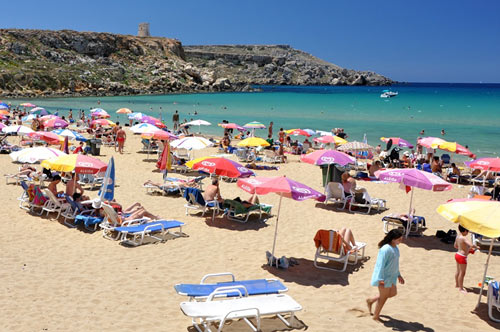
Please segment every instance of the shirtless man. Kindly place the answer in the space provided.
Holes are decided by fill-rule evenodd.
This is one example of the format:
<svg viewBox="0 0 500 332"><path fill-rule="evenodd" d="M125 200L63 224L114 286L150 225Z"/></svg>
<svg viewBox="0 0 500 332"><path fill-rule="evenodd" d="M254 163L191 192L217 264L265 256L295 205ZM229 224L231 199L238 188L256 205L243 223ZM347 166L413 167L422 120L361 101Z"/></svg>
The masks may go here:
<svg viewBox="0 0 500 332"><path fill-rule="evenodd" d="M118 144L118 151L120 154L124 154L123 153L124 144L126 139L126 134L124 130L123 130L121 126L120 125L116 133L116 140Z"/></svg>
<svg viewBox="0 0 500 332"><path fill-rule="evenodd" d="M90 199L86 196L83 196L84 191L80 184L77 182L76 177L76 173L72 173L71 180L68 181L66 185L66 193L67 195L72 197L74 201L79 201L86 200Z"/></svg>
<svg viewBox="0 0 500 332"><path fill-rule="evenodd" d="M116 143L117 139L117 133L120 128L119 123L120 122L116 122L116 126L112 128L112 137L114 142ZM115 151L117 151L117 146L115 143L114 149L115 147Z"/></svg>
<svg viewBox="0 0 500 332"><path fill-rule="evenodd" d="M221 204L225 201L224 200L221 196L218 179L217 178L213 178L212 180L212 184L208 186L205 190L203 194L203 199L204 197L205 201L210 201L217 200L218 203Z"/></svg>
<svg viewBox="0 0 500 332"><path fill-rule="evenodd" d="M465 294L467 291L463 286L463 284L467 266L467 257L469 253L474 253L475 249L477 249L477 246L473 245L469 239L468 236L469 231L460 225L459 226L459 233L456 238L454 246L458 250L455 257L457 268L455 276L456 283L456 287L461 292Z"/></svg>

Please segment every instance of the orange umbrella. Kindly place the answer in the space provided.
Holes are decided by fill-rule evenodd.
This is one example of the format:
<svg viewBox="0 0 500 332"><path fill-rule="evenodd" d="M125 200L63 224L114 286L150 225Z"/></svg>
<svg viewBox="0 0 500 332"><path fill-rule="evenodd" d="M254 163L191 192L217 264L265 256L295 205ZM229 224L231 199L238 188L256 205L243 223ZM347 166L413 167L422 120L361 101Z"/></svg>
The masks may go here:
<svg viewBox="0 0 500 332"><path fill-rule="evenodd" d="M118 114L129 114L133 112L130 109L126 108L121 108L115 112Z"/></svg>
<svg viewBox="0 0 500 332"><path fill-rule="evenodd" d="M2 110L4 109L0 110L0 115L10 115L10 112L6 110Z"/></svg>
<svg viewBox="0 0 500 332"><path fill-rule="evenodd" d="M171 140L178 139L178 137L166 131L162 130L156 130L158 131L144 133L140 136L146 139L150 139L167 140Z"/></svg>

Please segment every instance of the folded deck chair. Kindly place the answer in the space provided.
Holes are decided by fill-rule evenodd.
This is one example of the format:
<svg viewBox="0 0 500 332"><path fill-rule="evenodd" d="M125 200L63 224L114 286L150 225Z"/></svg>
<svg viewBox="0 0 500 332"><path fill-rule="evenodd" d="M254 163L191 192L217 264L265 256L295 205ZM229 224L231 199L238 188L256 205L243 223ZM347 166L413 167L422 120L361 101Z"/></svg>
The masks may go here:
<svg viewBox="0 0 500 332"><path fill-rule="evenodd" d="M338 203L342 204L342 208L340 209L345 209L346 204L351 200L352 196L350 195L346 196L344 190L343 186L341 183L337 182L329 182L325 188L325 192L326 198L324 202L326 205L330 200L334 203Z"/></svg>
<svg viewBox="0 0 500 332"><path fill-rule="evenodd" d="M411 216L412 218L411 222L409 222L404 218L402 218L400 214L390 214L382 218L383 224L383 229L385 233L388 233L390 229L395 228L403 228L403 233L405 234L405 238L409 236L410 232L420 232L426 225L425 218L421 216Z"/></svg>
<svg viewBox="0 0 500 332"><path fill-rule="evenodd" d="M275 315L289 327L291 327L291 323L294 318L295 312L302 310L301 305L288 295L284 294L274 294L258 296L248 296L242 292L239 288L229 288L213 292L204 302L182 302L180 305L181 310L186 316L191 317L194 327L199 331L211 331L209 326L213 323L218 323L218 327L217 331L221 332L225 325L226 321L242 319L255 331L261 331L261 317ZM231 297L220 300L213 300L224 292L229 293L236 292L240 293L239 297ZM256 326L248 319L256 318ZM283 317L287 314L291 315L288 320Z"/></svg>
<svg viewBox="0 0 500 332"><path fill-rule="evenodd" d="M356 245L354 247L347 251L340 235L336 230L318 230L314 238L314 241L317 248L315 255L314 266L321 269L328 269L343 272L347 269L347 264L353 265L357 264L359 260L364 258L366 243L356 241ZM338 262L344 264L341 269L332 268L318 265L318 259L324 259L330 261ZM358 254L361 250L361 256Z"/></svg>
<svg viewBox="0 0 500 332"><path fill-rule="evenodd" d="M273 278L265 279L241 280L235 280L235 275L229 272L223 272L225 273L206 274L201 280L199 284L176 284L174 287L178 294L190 297L190 299L205 299L216 290L222 288L236 288L244 289L249 296L272 294L276 294L288 291L288 288L278 280ZM208 278L231 276L231 281L211 283L206 283ZM218 295L221 297L230 297L239 296L238 292L225 292Z"/></svg>
<svg viewBox="0 0 500 332"><path fill-rule="evenodd" d="M499 313L500 311L500 302L499 285L498 281L493 280L489 282L488 289L488 314L491 320L495 322L500 322L500 318L495 318L493 315L493 311L494 307Z"/></svg>
<svg viewBox="0 0 500 332"><path fill-rule="evenodd" d="M488 247L488 248L483 249L485 248L479 250L482 252L488 252L490 244L491 244L491 238L485 237L481 235L473 233L472 234L472 238L473 244L477 245L478 246ZM492 253L496 254L500 254L500 238L498 238L493 240L493 246Z"/></svg>
<svg viewBox="0 0 500 332"><path fill-rule="evenodd" d="M227 199L224 201L224 205L227 209L225 212L228 219L244 223L248 221L250 214L255 211L259 213L259 220L262 220L262 213L269 215L272 209L272 205L260 204L255 204L249 207L245 207L240 201Z"/></svg>
<svg viewBox="0 0 500 332"><path fill-rule="evenodd" d="M204 215L207 209L213 209L212 221L215 217L216 213L220 212L219 206L218 202L214 200L212 201L205 201L202 195L200 190L196 188L187 188L184 192L184 197L187 201L187 204L184 205L186 209L186 215L188 215L188 210L193 210L202 211L202 216Z"/></svg>
<svg viewBox="0 0 500 332"><path fill-rule="evenodd" d="M386 202L384 199L372 198L369 194L365 188L361 188L356 192L351 192L351 196L354 198L350 200L349 211L352 212L352 206L362 207L366 207L367 209L366 214L369 214L373 206L378 211L386 206ZM358 202L356 199L358 195L362 197Z"/></svg>
<svg viewBox="0 0 500 332"><path fill-rule="evenodd" d="M169 221L165 220L155 220L148 222L139 224L117 227L113 229L120 234L120 242L131 245L136 246L142 245L146 236L147 237L159 241L164 241L167 234L172 234L177 237L182 235L182 227L185 223L174 220ZM175 228L179 228L179 232L172 233L169 231Z"/></svg>

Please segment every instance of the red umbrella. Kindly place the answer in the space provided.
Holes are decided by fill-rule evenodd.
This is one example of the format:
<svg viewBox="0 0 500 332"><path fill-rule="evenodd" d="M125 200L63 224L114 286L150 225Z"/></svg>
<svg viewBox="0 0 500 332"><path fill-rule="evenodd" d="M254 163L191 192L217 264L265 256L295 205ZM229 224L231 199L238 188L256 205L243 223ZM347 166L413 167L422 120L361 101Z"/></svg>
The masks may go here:
<svg viewBox="0 0 500 332"><path fill-rule="evenodd" d="M258 177L238 180L237 185L242 189L252 194L262 195L275 192L280 195L280 199L275 229L272 254L269 260L269 264L272 265L272 259L274 256L277 234L277 233L282 197L287 197L298 201L302 201L308 199L315 199L319 201L324 201L325 195L303 184L283 176L284 177Z"/></svg>
<svg viewBox="0 0 500 332"><path fill-rule="evenodd" d="M286 132L290 135L300 135L308 137L312 136L306 131L301 129L293 129L292 131L288 131Z"/></svg>
<svg viewBox="0 0 500 332"><path fill-rule="evenodd" d="M49 132L37 131L38 132L33 132L28 134L28 136L33 138L35 139L42 140L52 145L59 145L61 141L61 137L53 132Z"/></svg>
<svg viewBox="0 0 500 332"><path fill-rule="evenodd" d="M220 176L225 176L233 178L244 177L248 177L256 174L252 171L238 163L234 161L225 158L215 157L202 157L188 162L185 165L191 168L197 170L212 174L216 174Z"/></svg>
<svg viewBox="0 0 500 332"><path fill-rule="evenodd" d="M141 118L141 122L144 123L148 123L153 125L159 128L162 128L167 127L159 119L149 116L144 116Z"/></svg>
<svg viewBox="0 0 500 332"><path fill-rule="evenodd" d="M46 168L61 172L69 172L74 171L79 174L94 174L106 171L107 164L98 159L88 156L80 154L72 154L70 155L65 155L58 157L50 159L44 160L41 165Z"/></svg>
<svg viewBox="0 0 500 332"><path fill-rule="evenodd" d="M500 172L500 158L496 157L498 158L481 158L474 160L470 162L465 162L466 165L471 168L497 172Z"/></svg>

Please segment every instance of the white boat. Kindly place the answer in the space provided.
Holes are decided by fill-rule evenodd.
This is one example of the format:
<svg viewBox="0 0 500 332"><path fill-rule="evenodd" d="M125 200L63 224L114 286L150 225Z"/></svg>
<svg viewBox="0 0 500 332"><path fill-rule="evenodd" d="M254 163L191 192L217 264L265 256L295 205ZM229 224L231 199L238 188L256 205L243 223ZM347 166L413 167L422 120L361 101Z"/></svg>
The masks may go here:
<svg viewBox="0 0 500 332"><path fill-rule="evenodd" d="M398 95L398 92L396 92L388 90L383 90L381 95L379 96L382 98L390 98L394 97Z"/></svg>

